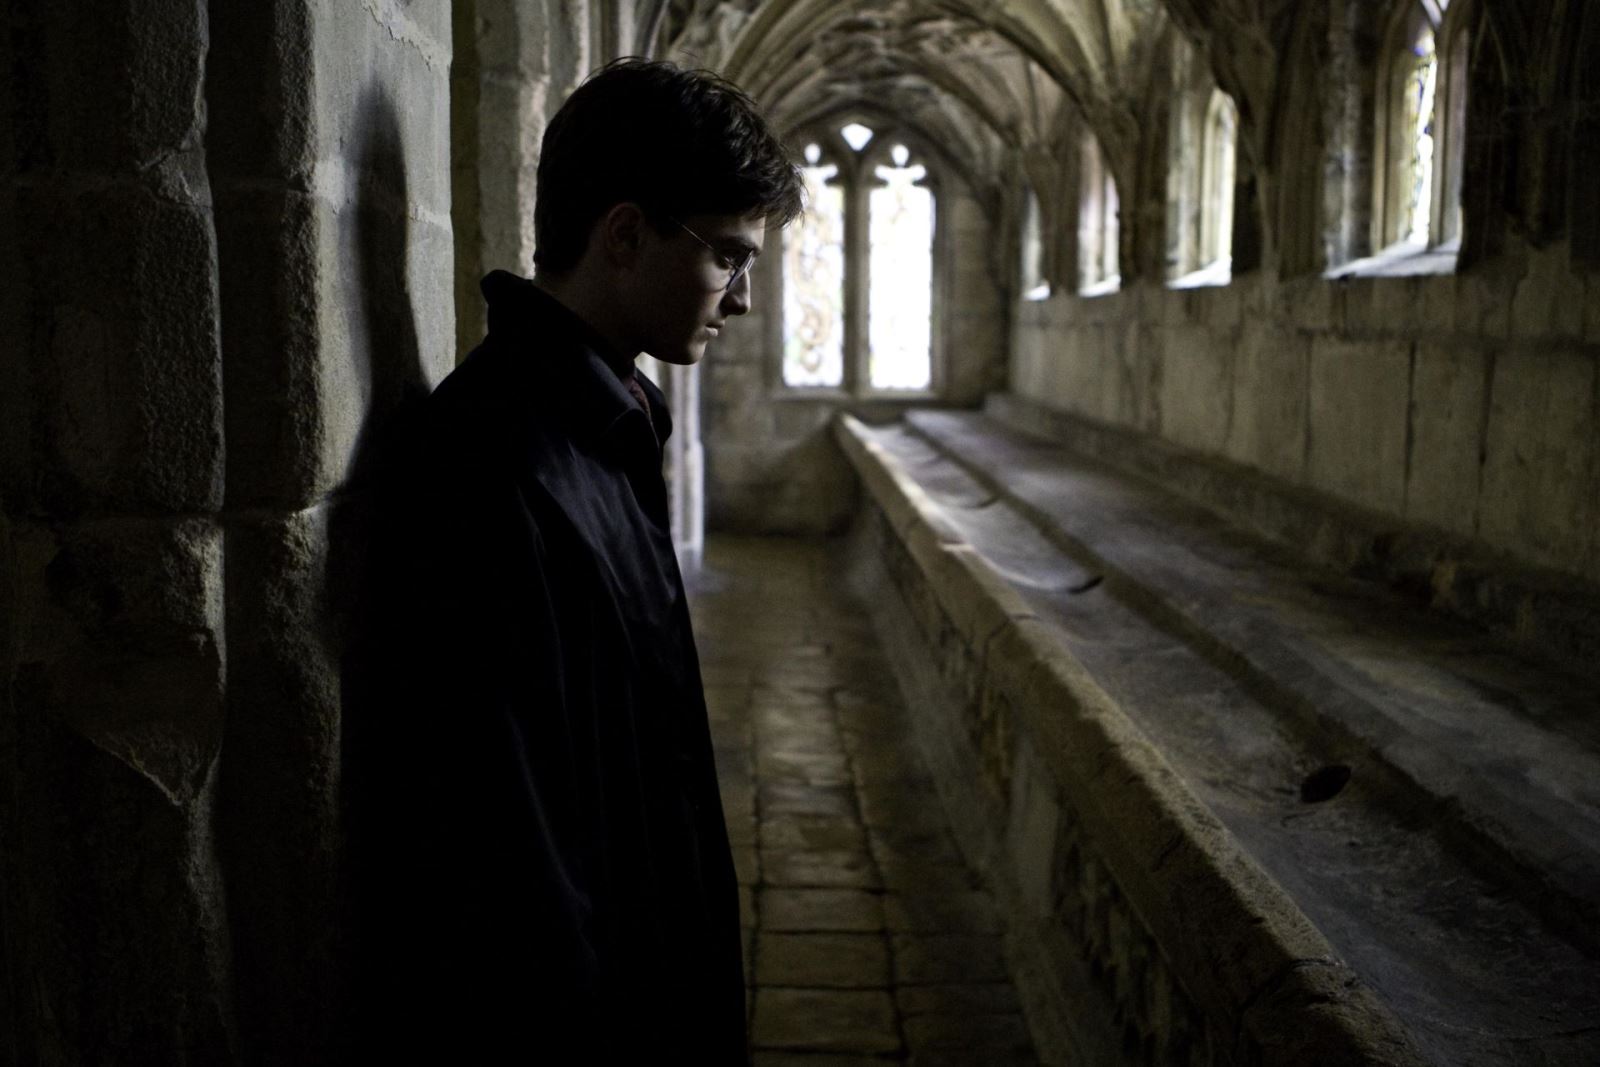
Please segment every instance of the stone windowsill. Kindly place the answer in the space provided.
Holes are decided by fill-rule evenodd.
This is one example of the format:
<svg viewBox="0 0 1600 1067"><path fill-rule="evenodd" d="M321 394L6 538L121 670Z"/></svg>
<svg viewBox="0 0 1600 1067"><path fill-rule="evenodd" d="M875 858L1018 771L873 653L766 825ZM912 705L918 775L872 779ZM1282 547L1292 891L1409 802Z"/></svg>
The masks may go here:
<svg viewBox="0 0 1600 1067"><path fill-rule="evenodd" d="M1366 277L1402 277L1451 274L1455 272L1459 253L1459 240L1432 247L1420 242L1401 241L1374 254L1328 270L1323 276L1330 280Z"/></svg>

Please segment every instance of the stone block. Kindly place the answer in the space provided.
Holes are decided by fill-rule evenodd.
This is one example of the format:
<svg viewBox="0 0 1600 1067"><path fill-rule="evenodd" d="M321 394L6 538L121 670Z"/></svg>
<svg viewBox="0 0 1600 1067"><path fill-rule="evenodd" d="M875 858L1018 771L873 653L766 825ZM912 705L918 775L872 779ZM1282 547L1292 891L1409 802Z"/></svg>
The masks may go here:
<svg viewBox="0 0 1600 1067"><path fill-rule="evenodd" d="M1203 328L1169 331L1163 342L1161 392L1161 435L1176 444L1209 454L1222 452L1234 391L1234 340Z"/></svg>
<svg viewBox="0 0 1600 1067"><path fill-rule="evenodd" d="M1457 332L1481 337L1488 340L1505 340L1511 335L1511 295L1513 288L1503 274L1490 275L1482 272L1474 272L1457 277L1455 323Z"/></svg>
<svg viewBox="0 0 1600 1067"><path fill-rule="evenodd" d="M851 1052L888 1055L901 1049L892 998L886 990L820 990L759 988L755 996L752 1042L757 1048L782 1048L826 1053Z"/></svg>
<svg viewBox="0 0 1600 1067"><path fill-rule="evenodd" d="M1034 752L1032 740L1025 735L1017 739L1008 809L1007 847L1020 905L1027 910L1013 918L1023 921L1048 916L1054 905L1053 873L1057 866L1056 848L1061 820L1061 801L1049 769Z"/></svg>
<svg viewBox="0 0 1600 1067"><path fill-rule="evenodd" d="M797 889L763 888L758 896L759 918L762 928L777 931L871 933L883 928L882 895L864 890L850 889L803 888Z"/></svg>
<svg viewBox="0 0 1600 1067"><path fill-rule="evenodd" d="M233 1058L230 957L227 918L208 814L214 798L214 773L200 772L197 791L175 799L157 779L167 774L130 764L126 754L86 738L52 706L60 697L51 679L25 667L12 684L3 735L8 748L7 783L25 803L6 812L6 850L0 861L7 901L6 958L8 973L27 988L28 1023L13 1035L36 1062L109 1063L144 1054L164 1062L225 1063ZM160 698L136 669L126 679L125 699Z"/></svg>
<svg viewBox="0 0 1600 1067"><path fill-rule="evenodd" d="M1306 476L1313 487L1349 501L1396 516L1402 511L1404 497L1411 347L1399 342L1357 342L1316 339L1310 353L1309 439Z"/></svg>
<svg viewBox="0 0 1600 1067"><path fill-rule="evenodd" d="M1028 1029L1020 1014L972 1016L953 1014L925 1014L908 1019L906 1025L907 1042L911 1050L911 1062L922 1067L956 1067L978 1063L990 1065L1022 1065L1036 1062Z"/></svg>
<svg viewBox="0 0 1600 1067"><path fill-rule="evenodd" d="M1309 332L1326 332L1333 329L1336 321L1342 322L1342 309L1339 305L1339 298L1342 294L1342 284L1315 276L1308 276L1280 282L1278 297L1286 325Z"/></svg>
<svg viewBox="0 0 1600 1067"><path fill-rule="evenodd" d="M840 850L777 850L763 849L760 858L764 885L797 888L838 888L879 889L881 884L870 855L862 851Z"/></svg>
<svg viewBox="0 0 1600 1067"><path fill-rule="evenodd" d="M1513 337L1519 339L1547 339L1558 342L1579 339L1584 333L1584 278L1570 270L1565 249L1549 249L1530 254L1528 271L1516 284L1511 306L1511 327Z"/></svg>
<svg viewBox="0 0 1600 1067"><path fill-rule="evenodd" d="M1517 348L1500 355L1494 365L1480 503L1479 534L1489 543L1528 560L1578 572L1592 566L1593 531L1600 518L1600 459L1597 455L1596 360L1589 351L1564 349L1552 351Z"/></svg>
<svg viewBox="0 0 1600 1067"><path fill-rule="evenodd" d="M240 1027L251 1045L278 1062L312 1062L329 1057L337 1021L333 1014L343 962L337 947L341 738L370 738L383 712L376 704L375 666L345 651L344 633L362 595L361 561L368 556L370 521L360 494L349 494L338 505L236 523L227 532L229 689L218 823L232 909L250 920L235 925L234 950Z"/></svg>
<svg viewBox="0 0 1600 1067"><path fill-rule="evenodd" d="M952 1015L970 1018L993 1015L1011 1015L1020 1010L1017 992L1010 983L958 983L960 984L907 986L896 991L896 1000L903 1014L908 1018L925 1015Z"/></svg>
<svg viewBox="0 0 1600 1067"><path fill-rule="evenodd" d="M898 986L1004 981L1009 978L999 936L987 934L908 934L892 934L895 979Z"/></svg>
<svg viewBox="0 0 1600 1067"><path fill-rule="evenodd" d="M1426 343L1418 345L1412 386L1410 450L1406 480L1405 517L1427 523L1466 537L1476 534L1480 459L1483 447L1484 402L1488 385L1489 362L1483 349Z"/></svg>
<svg viewBox="0 0 1600 1067"><path fill-rule="evenodd" d="M1436 339L1454 334L1458 280L1455 274L1421 275L1416 281L1419 287L1420 313L1419 325L1422 331Z"/></svg>
<svg viewBox="0 0 1600 1067"><path fill-rule="evenodd" d="M217 527L202 520L108 519L53 527L20 525L15 532L18 582L16 589L18 676L27 678L25 710L56 720L142 778L175 806L191 805L207 787L223 734L222 537Z"/></svg>
<svg viewBox="0 0 1600 1067"><path fill-rule="evenodd" d="M9 467L5 496L17 502L29 500L57 515L94 511L208 511L220 505L222 470L222 395L216 331L215 251L208 210L162 200L134 184L114 184L78 191L47 185L18 190L17 205L21 257L30 269L15 297L33 449L27 463Z"/></svg>
<svg viewBox="0 0 1600 1067"><path fill-rule="evenodd" d="M1212 286L1191 290L1196 304L1197 318L1216 331L1228 332L1238 329L1242 319L1245 296L1245 287L1237 282L1224 285Z"/></svg>
<svg viewBox="0 0 1600 1067"><path fill-rule="evenodd" d="M883 989L889 985L889 963L887 946L879 933L786 933L762 931L756 940L756 985L817 989Z"/></svg>
<svg viewBox="0 0 1600 1067"><path fill-rule="evenodd" d="M309 190L316 158L312 98L314 82L311 13L305 5L274 3L220 5L208 11L210 43L206 74L206 125L207 165L216 191L228 189L241 182L269 180L301 192Z"/></svg>
<svg viewBox="0 0 1600 1067"><path fill-rule="evenodd" d="M99 7L91 27L84 24L80 14L62 5L41 4L13 20L14 83L32 88L17 94L17 140L22 171L53 169L109 174L133 173L196 141L204 122L201 94L207 48L207 5L200 3L153 3L142 0L114 0Z"/></svg>
<svg viewBox="0 0 1600 1067"><path fill-rule="evenodd" d="M1307 381L1310 340L1300 333L1265 323L1251 323L1246 326L1235 358L1232 405L1225 450L1229 458L1296 482L1303 476L1307 425Z"/></svg>

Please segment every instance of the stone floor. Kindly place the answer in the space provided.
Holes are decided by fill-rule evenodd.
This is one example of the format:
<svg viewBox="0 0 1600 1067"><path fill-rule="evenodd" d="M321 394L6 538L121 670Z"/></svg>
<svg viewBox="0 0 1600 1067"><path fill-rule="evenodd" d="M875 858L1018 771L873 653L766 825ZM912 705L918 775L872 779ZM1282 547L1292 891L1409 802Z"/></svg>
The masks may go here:
<svg viewBox="0 0 1600 1067"><path fill-rule="evenodd" d="M793 539L712 539L691 595L724 800L740 878L755 1067L820 1066L896 1063L998 1067L1037 1062L1004 961L996 907L956 849L932 782L912 743L901 698L865 615L841 586L835 545Z"/></svg>

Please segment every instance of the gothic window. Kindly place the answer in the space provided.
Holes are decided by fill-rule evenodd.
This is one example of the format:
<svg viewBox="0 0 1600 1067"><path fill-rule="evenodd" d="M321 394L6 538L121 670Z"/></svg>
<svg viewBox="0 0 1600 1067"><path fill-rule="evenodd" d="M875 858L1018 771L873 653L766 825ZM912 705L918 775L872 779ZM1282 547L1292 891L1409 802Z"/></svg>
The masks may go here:
<svg viewBox="0 0 1600 1067"><path fill-rule="evenodd" d="M1225 279L1231 271L1231 261L1238 116L1236 107L1229 95L1218 89L1213 91L1208 105L1203 137L1200 230L1200 268L1216 271Z"/></svg>
<svg viewBox="0 0 1600 1067"><path fill-rule="evenodd" d="M802 168L808 209L786 232L783 259L784 287L782 381L787 386L840 387L844 376L844 195L837 181L838 166L822 162L820 145L810 144L805 151L806 165Z"/></svg>
<svg viewBox="0 0 1600 1067"><path fill-rule="evenodd" d="M1037 195L1031 187L1025 187L1022 200L1022 213L1020 239L1020 268L1019 273L1024 300L1041 300L1050 297L1051 288L1043 273L1043 239L1041 210Z"/></svg>
<svg viewBox="0 0 1600 1067"><path fill-rule="evenodd" d="M896 135L855 122L814 133L804 143L807 212L785 232L782 262L782 384L787 387L905 394L926 392L934 387L933 301L936 200L926 164Z"/></svg>
<svg viewBox="0 0 1600 1067"><path fill-rule="evenodd" d="M1173 83L1168 134L1167 277L1174 286L1225 284L1231 277L1238 115L1233 99L1216 86L1210 71L1192 45L1181 37L1174 40Z"/></svg>
<svg viewBox="0 0 1600 1067"><path fill-rule="evenodd" d="M1381 55L1379 69L1377 170L1375 183L1374 244L1380 248L1410 247L1425 248L1447 243L1459 236L1460 186L1465 118L1467 38L1463 20L1445 15L1451 0L1404 0L1395 10Z"/></svg>
<svg viewBox="0 0 1600 1067"><path fill-rule="evenodd" d="M869 205L870 233L869 384L872 389L926 390L931 382L932 269L934 216L932 192L920 182L926 177L926 166L910 164L909 151L903 144L891 148L891 165L876 165L872 172L879 183L871 189Z"/></svg>
<svg viewBox="0 0 1600 1067"><path fill-rule="evenodd" d="M1085 133L1081 149L1079 225L1079 286L1081 295L1095 295L1115 291L1120 285L1119 246L1119 199L1116 183L1097 138L1091 133Z"/></svg>

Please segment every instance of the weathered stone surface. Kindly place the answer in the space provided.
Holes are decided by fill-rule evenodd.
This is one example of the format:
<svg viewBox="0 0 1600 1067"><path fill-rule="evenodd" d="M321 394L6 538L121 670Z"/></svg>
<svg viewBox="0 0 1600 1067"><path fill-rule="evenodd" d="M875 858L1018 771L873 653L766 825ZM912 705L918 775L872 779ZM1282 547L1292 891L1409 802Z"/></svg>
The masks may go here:
<svg viewBox="0 0 1600 1067"><path fill-rule="evenodd" d="M994 935L905 933L892 935L892 944L896 982L902 985L999 982L1008 978L999 936Z"/></svg>
<svg viewBox="0 0 1600 1067"><path fill-rule="evenodd" d="M764 932L758 936L756 947L756 981L759 986L814 988L887 988L889 984L889 962L888 947L883 937L875 933Z"/></svg>
<svg viewBox="0 0 1600 1067"><path fill-rule="evenodd" d="M1407 516L1468 537L1476 532L1479 502L1481 458L1484 454L1485 404L1489 370L1481 350L1426 344L1417 347L1411 406L1411 443L1407 474L1405 511Z"/></svg>
<svg viewBox="0 0 1600 1067"><path fill-rule="evenodd" d="M1253 321L1244 329L1233 367L1231 406L1232 417L1227 426L1226 454L1229 458L1294 482L1304 478L1308 427L1309 345L1299 337L1286 337Z"/></svg>
<svg viewBox="0 0 1600 1067"><path fill-rule="evenodd" d="M1317 340L1313 343L1310 359L1310 398L1306 473L1310 485L1349 501L1395 515L1403 503L1411 352L1406 344L1375 345Z"/></svg>
<svg viewBox="0 0 1600 1067"><path fill-rule="evenodd" d="M801 887L831 887L876 888L881 885L870 856L865 852L832 850L810 851L763 849L761 860L764 881L770 885Z"/></svg>
<svg viewBox="0 0 1600 1067"><path fill-rule="evenodd" d="M223 865L230 882L240 1037L276 1062L308 1062L329 1057L337 1045L342 974L338 894L341 729L377 714L366 697L363 668L343 655L358 563L347 554L364 543L356 512L364 502L347 499L335 509L323 507L273 520L238 522L227 532L229 691L217 817Z"/></svg>
<svg viewBox="0 0 1600 1067"><path fill-rule="evenodd" d="M1592 567L1593 537L1600 495L1600 422L1595 410L1597 362L1588 354L1569 350L1518 350L1507 352L1495 360L1490 396L1480 510L1479 530L1486 540L1512 548L1528 558L1558 566L1580 560Z"/></svg>
<svg viewBox="0 0 1600 1067"><path fill-rule="evenodd" d="M759 898L761 926L776 931L803 932L875 932L883 927L883 912L880 894L854 889L801 889L763 888Z"/></svg>
<svg viewBox="0 0 1600 1067"><path fill-rule="evenodd" d="M1020 1011L1015 989L1008 983L961 983L943 985L931 984L905 986L897 989L895 994L897 1005L906 1017L925 1015L965 1018L992 1015L1011 1015Z"/></svg>
<svg viewBox="0 0 1600 1067"><path fill-rule="evenodd" d="M768 988L756 992L752 1039L755 1047L832 1052L893 1053L901 1047L891 995L886 991L852 990L816 990Z"/></svg>

